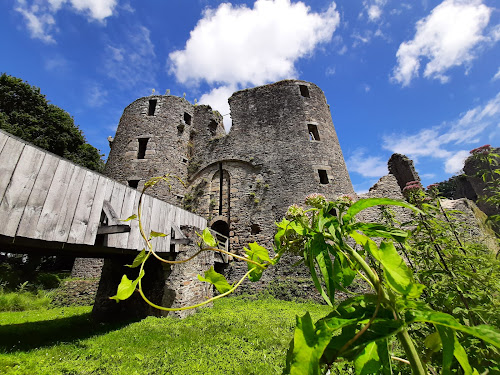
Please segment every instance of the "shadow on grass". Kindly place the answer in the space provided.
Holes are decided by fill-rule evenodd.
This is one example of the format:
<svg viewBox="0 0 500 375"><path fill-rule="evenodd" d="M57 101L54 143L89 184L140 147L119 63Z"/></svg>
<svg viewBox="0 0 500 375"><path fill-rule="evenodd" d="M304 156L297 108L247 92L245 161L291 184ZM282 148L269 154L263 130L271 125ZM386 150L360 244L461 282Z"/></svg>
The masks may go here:
<svg viewBox="0 0 500 375"><path fill-rule="evenodd" d="M0 352L6 353L34 349L55 344L71 342L119 329L133 322L131 320L112 323L93 323L91 320L91 312L79 315L65 318L57 318L57 319L0 326Z"/></svg>

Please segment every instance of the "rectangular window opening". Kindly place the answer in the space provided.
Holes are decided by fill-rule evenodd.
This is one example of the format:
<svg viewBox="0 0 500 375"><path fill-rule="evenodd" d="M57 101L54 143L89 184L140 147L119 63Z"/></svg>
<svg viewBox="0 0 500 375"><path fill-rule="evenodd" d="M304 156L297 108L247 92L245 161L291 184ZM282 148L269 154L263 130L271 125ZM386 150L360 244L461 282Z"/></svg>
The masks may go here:
<svg viewBox="0 0 500 375"><path fill-rule="evenodd" d="M319 141L320 139L320 138L317 126L313 124L308 124L308 126L309 140L314 141Z"/></svg>
<svg viewBox="0 0 500 375"><path fill-rule="evenodd" d="M149 100L148 116L152 116L156 113L155 112L157 101L156 99L153 99Z"/></svg>
<svg viewBox="0 0 500 375"><path fill-rule="evenodd" d="M300 91L301 96L309 98L310 96L308 87L305 85L299 85Z"/></svg>
<svg viewBox="0 0 500 375"><path fill-rule="evenodd" d="M215 136L217 131L218 125L214 120L211 120L208 126L209 131L212 136Z"/></svg>
<svg viewBox="0 0 500 375"><path fill-rule="evenodd" d="M327 175L327 171L325 170L318 170L319 177L320 179L320 183L323 184L329 184L329 180Z"/></svg>
<svg viewBox="0 0 500 375"><path fill-rule="evenodd" d="M147 145L149 138L140 138L139 140L138 138L139 145L137 157L139 159L144 159L145 157L147 146Z"/></svg>
<svg viewBox="0 0 500 375"><path fill-rule="evenodd" d="M138 187L139 181L141 180L129 180L128 182L128 186L132 188L137 189Z"/></svg>
<svg viewBox="0 0 500 375"><path fill-rule="evenodd" d="M184 113L184 121L186 125L191 125L191 117L192 119L191 115L187 114L189 113Z"/></svg>

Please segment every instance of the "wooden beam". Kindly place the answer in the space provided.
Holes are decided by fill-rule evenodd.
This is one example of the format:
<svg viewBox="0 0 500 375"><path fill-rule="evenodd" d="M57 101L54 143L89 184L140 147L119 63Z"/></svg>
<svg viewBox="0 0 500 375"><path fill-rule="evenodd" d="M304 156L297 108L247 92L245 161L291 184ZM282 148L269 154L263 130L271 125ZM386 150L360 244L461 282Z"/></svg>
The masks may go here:
<svg viewBox="0 0 500 375"><path fill-rule="evenodd" d="M111 225L98 227L97 234L110 234L123 233L130 232L131 229L130 226L122 224L118 224L114 225Z"/></svg>

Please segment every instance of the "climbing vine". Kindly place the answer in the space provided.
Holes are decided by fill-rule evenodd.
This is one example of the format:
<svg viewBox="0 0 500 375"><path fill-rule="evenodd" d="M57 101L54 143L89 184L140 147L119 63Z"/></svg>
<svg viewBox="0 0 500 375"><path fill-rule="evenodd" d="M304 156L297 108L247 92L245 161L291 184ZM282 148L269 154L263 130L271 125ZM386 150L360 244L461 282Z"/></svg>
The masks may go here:
<svg viewBox="0 0 500 375"><path fill-rule="evenodd" d="M142 196L139 203L138 214L128 218L138 220L141 234L147 246L129 267L139 267L139 276L133 281L124 276L113 299L119 301L130 297L136 289L148 304L161 310L176 311L198 307L230 294L247 278L251 281L258 281L265 270L276 264L285 252L300 256L310 272L314 284L325 301L332 309L330 314L314 323L308 313L298 318L288 353L284 374L314 374L327 373L337 361L349 361L354 364L357 374L391 374L395 363L407 363L413 374L436 373L436 368L425 362L412 332L414 326L418 332L424 324L427 330L432 329L425 339L426 345L441 354L441 369L443 374L451 374L456 360L464 374L480 374L470 363L466 350L459 340L462 335L469 335L495 348L500 348L500 332L488 325L463 324L450 314L434 310L420 298L426 286L415 280L414 274L396 250L395 244L405 244L409 232L387 224L367 223L356 220L358 214L368 208L381 205L406 207L418 215L425 215L422 210L409 203L385 198L362 199L354 203L348 196L329 203L321 194L311 194L305 201L307 208L294 205L289 208L286 218L279 223L274 242L275 255L271 257L267 249L253 242L245 248L246 256L231 255L246 262L249 269L240 280L232 284L212 268L198 276L199 280L213 284L221 294L193 306L173 308L159 306L146 299L140 282L144 275L144 263L152 256L166 263L175 264L186 262L205 251L227 252L217 248L217 242L207 229L202 232L199 251L188 259L181 261L167 261L156 254L151 243L152 238L166 235L152 231L147 236L142 226L141 215ZM337 305L335 301L335 291L340 290L346 291L357 276L362 279L371 287L372 293L356 295ZM162 180L168 181L169 175L148 181L143 191ZM404 358L393 353L393 342L399 343ZM373 268L367 258L377 264Z"/></svg>

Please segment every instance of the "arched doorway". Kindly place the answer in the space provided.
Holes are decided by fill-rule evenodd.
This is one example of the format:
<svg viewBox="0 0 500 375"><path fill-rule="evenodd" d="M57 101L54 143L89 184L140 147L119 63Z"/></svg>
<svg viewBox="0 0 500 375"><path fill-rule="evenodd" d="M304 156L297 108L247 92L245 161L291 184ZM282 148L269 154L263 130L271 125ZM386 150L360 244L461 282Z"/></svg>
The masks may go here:
<svg viewBox="0 0 500 375"><path fill-rule="evenodd" d="M213 222L210 226L211 229L216 232L216 237L217 241L221 244L228 244L225 247L226 250L229 250L229 233L230 231L228 222L225 218L219 217L220 218L215 218ZM223 274L228 265L224 259L225 259L220 253L216 253L215 256L214 269L215 271Z"/></svg>
<svg viewBox="0 0 500 375"><path fill-rule="evenodd" d="M228 238L229 236L229 224L224 220L221 219L217 220L210 226L212 230ZM218 238L219 241L221 241L225 242L227 240L224 238Z"/></svg>

